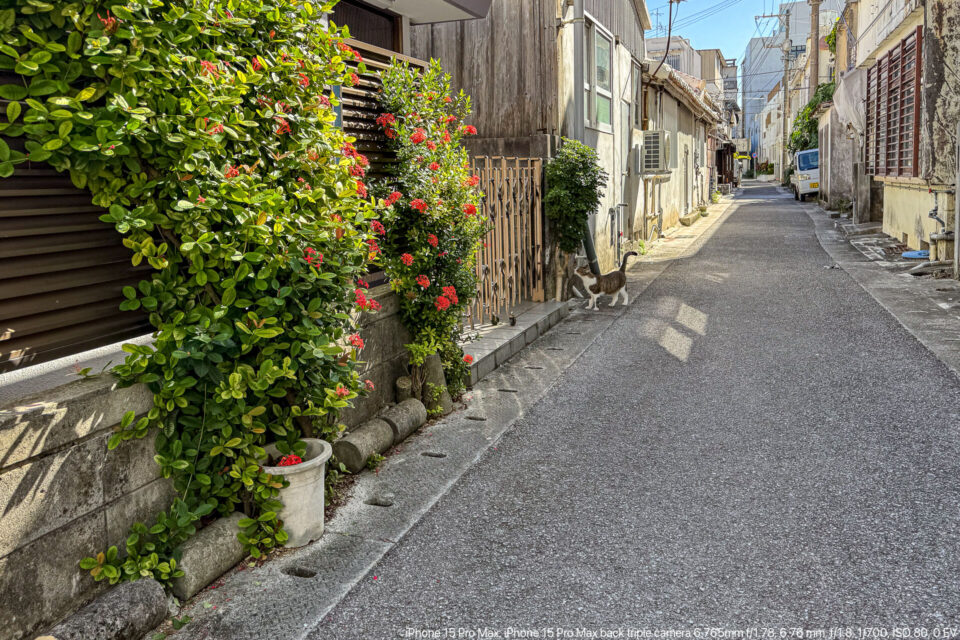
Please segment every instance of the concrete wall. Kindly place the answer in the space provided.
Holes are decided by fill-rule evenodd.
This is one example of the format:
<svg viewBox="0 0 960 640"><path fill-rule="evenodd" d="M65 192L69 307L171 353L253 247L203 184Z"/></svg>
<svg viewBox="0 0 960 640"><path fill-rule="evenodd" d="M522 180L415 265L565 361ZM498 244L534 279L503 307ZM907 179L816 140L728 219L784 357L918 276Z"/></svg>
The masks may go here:
<svg viewBox="0 0 960 640"><path fill-rule="evenodd" d="M104 375L71 382L0 408L0 639L19 640L55 623L107 588L105 583L96 583L76 565L80 559L115 545L122 547L130 525L138 521L152 522L156 514L168 507L174 496L169 482L161 478L154 459L154 437L125 442L112 452L107 449L107 440L126 411L146 412L152 405L152 394L142 385L119 390L111 376ZM371 379L377 388L341 416L344 423L353 427L379 411L385 404L395 400L394 380L405 373L408 356L404 347L411 339L399 322L397 298L386 284L371 291L382 306L381 312L361 318L361 334L365 340L363 377Z"/></svg>
<svg viewBox="0 0 960 640"><path fill-rule="evenodd" d="M160 478L153 456L153 437L127 442L108 454L106 442L126 410L146 411L153 403L145 386L117 389L109 376L79 380L0 410L0 619L3 638L21 639L61 618L104 589L105 583L97 583L76 565L80 559L124 541L130 523L150 518L168 506L173 496L169 483Z"/></svg>
<svg viewBox="0 0 960 640"><path fill-rule="evenodd" d="M960 121L960 80L955 71L960 68L960 4L954 0L933 0L928 7L924 35L923 97L921 127L920 165L922 176L929 179L933 185L955 185L957 170L957 126Z"/></svg>
<svg viewBox="0 0 960 640"><path fill-rule="evenodd" d="M938 203L941 218L947 222L948 228L952 228L954 200L952 195L941 193L929 193L925 184L918 180L906 181L902 180L884 179L883 184L883 232L900 240L913 249L923 249L928 248L930 234L940 230L940 225L928 216L928 212Z"/></svg>
<svg viewBox="0 0 960 640"><path fill-rule="evenodd" d="M820 182L819 199L827 204L828 208L835 209L853 200L853 164L855 155L855 142L847 137L845 129L840 123L835 108L829 107L819 116Z"/></svg>

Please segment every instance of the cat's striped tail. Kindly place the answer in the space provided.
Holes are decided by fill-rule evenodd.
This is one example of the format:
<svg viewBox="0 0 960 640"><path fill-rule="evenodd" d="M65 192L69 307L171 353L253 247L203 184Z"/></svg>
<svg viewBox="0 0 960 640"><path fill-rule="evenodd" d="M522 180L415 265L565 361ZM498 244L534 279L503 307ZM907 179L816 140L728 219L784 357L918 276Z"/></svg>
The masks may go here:
<svg viewBox="0 0 960 640"><path fill-rule="evenodd" d="M624 273L627 263L627 259L632 256L636 256L639 254L634 251L629 251L623 256L619 270Z"/></svg>

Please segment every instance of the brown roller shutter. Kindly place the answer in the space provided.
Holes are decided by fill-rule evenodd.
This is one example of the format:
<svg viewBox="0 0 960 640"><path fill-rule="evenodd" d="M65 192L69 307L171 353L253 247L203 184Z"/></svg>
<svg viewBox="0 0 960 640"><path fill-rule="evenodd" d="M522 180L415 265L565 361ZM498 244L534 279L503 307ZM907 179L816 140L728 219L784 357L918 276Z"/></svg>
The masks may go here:
<svg viewBox="0 0 960 640"><path fill-rule="evenodd" d="M20 165L13 176L0 180L0 373L149 333L150 328L144 313L119 311L123 285L134 285L150 271L149 267L132 268L130 250L122 245L122 236L109 225L98 220L103 210L92 205L90 193L74 187L68 177L45 167Z"/></svg>

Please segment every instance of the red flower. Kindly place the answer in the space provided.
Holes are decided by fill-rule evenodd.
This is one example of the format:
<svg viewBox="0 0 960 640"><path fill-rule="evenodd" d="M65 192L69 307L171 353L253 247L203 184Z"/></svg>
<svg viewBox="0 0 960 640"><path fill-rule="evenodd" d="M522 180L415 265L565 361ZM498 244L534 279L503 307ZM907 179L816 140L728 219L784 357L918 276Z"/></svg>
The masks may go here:
<svg viewBox="0 0 960 640"><path fill-rule="evenodd" d="M112 34L116 32L121 21L115 17L110 15L110 11L107 11L107 18L102 18L98 12L97 16L103 24L105 33Z"/></svg>
<svg viewBox="0 0 960 640"><path fill-rule="evenodd" d="M359 165L366 168L370 164L368 158L362 154L357 153L354 158Z"/></svg>
<svg viewBox="0 0 960 640"><path fill-rule="evenodd" d="M357 279L357 284L361 287L365 288L369 288L369 285L365 280L361 279Z"/></svg>
<svg viewBox="0 0 960 640"><path fill-rule="evenodd" d="M409 253L405 253L401 255L401 260L405 265L410 266L413 264L414 260L413 256Z"/></svg>
<svg viewBox="0 0 960 640"><path fill-rule="evenodd" d="M456 116L452 115L448 115L444 120L445 123L451 123L456 121L457 120Z"/></svg>
<svg viewBox="0 0 960 640"><path fill-rule="evenodd" d="M310 85L310 81L309 77L305 74L303 73L299 73L299 84L303 87L307 87Z"/></svg>
<svg viewBox="0 0 960 640"><path fill-rule="evenodd" d="M282 118L277 117L275 120L278 124L275 131L277 135L282 135L290 132L291 130L290 126L288 121Z"/></svg>
<svg viewBox="0 0 960 640"><path fill-rule="evenodd" d="M352 144L348 142L341 147L341 151L344 156L350 158L354 158L359 154L355 148Z"/></svg>
<svg viewBox="0 0 960 640"><path fill-rule="evenodd" d="M479 176L475 175L471 175L468 179L465 180L466 185L469 186L476 186L478 185L480 180Z"/></svg>
<svg viewBox="0 0 960 640"><path fill-rule="evenodd" d="M349 336L348 340L351 345L358 349L362 349L364 346L364 340L356 333Z"/></svg>
<svg viewBox="0 0 960 640"><path fill-rule="evenodd" d="M444 311L450 307L450 300L443 296L438 296L435 302L435 306L437 310Z"/></svg>
<svg viewBox="0 0 960 640"><path fill-rule="evenodd" d="M418 198L411 201L411 207L423 213L427 210L428 206L424 200Z"/></svg>
<svg viewBox="0 0 960 640"><path fill-rule="evenodd" d="M392 124L395 122L395 118L394 114L388 113L384 113L376 118L377 124L384 128L388 128Z"/></svg>
<svg viewBox="0 0 960 640"><path fill-rule="evenodd" d="M212 75L216 78L220 77L219 76L219 68L216 63L209 61L204 60L200 62L201 68L201 75L204 76L208 75Z"/></svg>
<svg viewBox="0 0 960 640"><path fill-rule="evenodd" d="M365 170L362 166L354 165L349 168L350 174L355 177L361 177L361 178L365 176Z"/></svg>
<svg viewBox="0 0 960 640"><path fill-rule="evenodd" d="M368 238L367 243L369 247L370 252L375 253L381 251L375 238Z"/></svg>
<svg viewBox="0 0 960 640"><path fill-rule="evenodd" d="M463 211L467 216L476 214L477 210L475 204L468 203L463 206Z"/></svg>
<svg viewBox="0 0 960 640"><path fill-rule="evenodd" d="M427 139L426 131L421 128L416 128L414 132L410 137L411 142L415 144L419 144L423 142Z"/></svg>
<svg viewBox="0 0 960 640"><path fill-rule="evenodd" d="M324 107L329 108L331 105L329 98L325 95L321 95L319 99L320 104Z"/></svg>
<svg viewBox="0 0 960 640"><path fill-rule="evenodd" d="M444 102L447 103L453 102L450 96L445 96L444 98Z"/></svg>
<svg viewBox="0 0 960 640"><path fill-rule="evenodd" d="M302 463L302 458L294 454L290 454L282 457L276 466L291 466L296 465Z"/></svg>
<svg viewBox="0 0 960 640"><path fill-rule="evenodd" d="M238 168L232 165L228 165L228 166L225 172L224 177L228 179L238 176L239 172Z"/></svg>
<svg viewBox="0 0 960 640"><path fill-rule="evenodd" d="M472 356L468 354L464 355L463 360L466 364L472 364L474 360L473 356Z"/></svg>
<svg viewBox="0 0 960 640"><path fill-rule="evenodd" d="M429 234L427 241L431 246L436 247L438 246L438 240L437 236L433 234Z"/></svg>
<svg viewBox="0 0 960 640"><path fill-rule="evenodd" d="M319 267L323 261L323 254L318 252L311 247L307 247L304 251L305 261L312 266Z"/></svg>
<svg viewBox="0 0 960 640"><path fill-rule="evenodd" d="M368 390L372 391L376 388L374 384L371 380L367 379L366 381L365 379L365 385Z"/></svg>
<svg viewBox="0 0 960 640"><path fill-rule="evenodd" d="M382 223L376 219L371 222L371 227L374 232L380 235L385 235L386 230Z"/></svg>
<svg viewBox="0 0 960 640"><path fill-rule="evenodd" d="M436 143L431 140L427 140L429 141L426 141L426 146L430 151L434 151L437 147Z"/></svg>
<svg viewBox="0 0 960 640"><path fill-rule="evenodd" d="M356 183L357 194L362 198L367 198L368 194L365 184L361 181L357 180Z"/></svg>
<svg viewBox="0 0 960 640"><path fill-rule="evenodd" d="M352 86L356 86L360 83L360 79L356 73L351 73L349 77L350 78L350 82Z"/></svg>
<svg viewBox="0 0 960 640"><path fill-rule="evenodd" d="M396 137L396 133L391 129L387 129L384 134L388 139L392 139Z"/></svg>
<svg viewBox="0 0 960 640"><path fill-rule="evenodd" d="M390 205L394 204L397 201L402 197L402 193L398 191L394 191L388 196L387 200Z"/></svg>
<svg viewBox="0 0 960 640"><path fill-rule="evenodd" d="M206 202L206 198L202 196L198 196L198 200L197 198L198 203L202 203Z"/></svg>
<svg viewBox="0 0 960 640"><path fill-rule="evenodd" d="M442 138L443 142L448 143L451 141L451 137L449 132L444 132L444 134Z"/></svg>
<svg viewBox="0 0 960 640"><path fill-rule="evenodd" d="M212 126L207 132L209 135L213 135L223 133L224 129L222 124L217 123Z"/></svg>
<svg viewBox="0 0 960 640"><path fill-rule="evenodd" d="M271 39L275 37L275 30L270 30L269 32L269 36Z"/></svg>
<svg viewBox="0 0 960 640"><path fill-rule="evenodd" d="M429 166L429 170L436 171L440 169L440 165L436 162L432 162Z"/></svg>
<svg viewBox="0 0 960 640"><path fill-rule="evenodd" d="M336 222L342 222L342 217L338 214L332 214L330 219Z"/></svg>
<svg viewBox="0 0 960 640"><path fill-rule="evenodd" d="M255 56L255 57L251 59L251 66L254 71L259 71L262 67L262 65L260 61L258 56Z"/></svg>
<svg viewBox="0 0 960 640"><path fill-rule="evenodd" d="M342 398L348 396L350 393L350 391L342 385L338 384L335 390L336 395Z"/></svg>
<svg viewBox="0 0 960 640"><path fill-rule="evenodd" d="M462 128L463 133L467 135L475 135L477 134L477 130L474 126L470 125L467 125Z"/></svg>
<svg viewBox="0 0 960 640"><path fill-rule="evenodd" d="M425 289L430 286L430 282L427 276L421 274L417 276L416 281L418 285Z"/></svg>
<svg viewBox="0 0 960 640"><path fill-rule="evenodd" d="M456 291L454 286L446 286L442 288L444 296L450 300L454 304L458 304L458 299Z"/></svg>

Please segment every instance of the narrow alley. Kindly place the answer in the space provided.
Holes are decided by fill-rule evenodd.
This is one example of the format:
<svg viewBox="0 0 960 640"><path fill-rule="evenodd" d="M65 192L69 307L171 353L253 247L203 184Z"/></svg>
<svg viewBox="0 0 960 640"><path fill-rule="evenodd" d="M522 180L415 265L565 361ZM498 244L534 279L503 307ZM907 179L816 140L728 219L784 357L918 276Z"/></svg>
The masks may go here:
<svg viewBox="0 0 960 640"><path fill-rule="evenodd" d="M931 627L957 621L960 601L956 555L960 499L957 471L960 436L946 425L956 424L960 393L958 381L841 269L832 269L803 205L769 187L753 183L712 238L694 255L675 262L602 334L544 396L331 611L310 638L404 638L404 629L443 629L470 620L473 628L662 628L775 626L821 628L865 623L892 627L906 620ZM564 326L592 321L592 312L579 311ZM614 313L602 303L599 315Z"/></svg>

